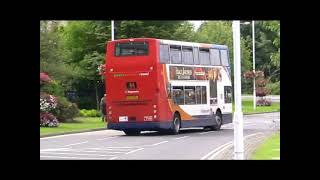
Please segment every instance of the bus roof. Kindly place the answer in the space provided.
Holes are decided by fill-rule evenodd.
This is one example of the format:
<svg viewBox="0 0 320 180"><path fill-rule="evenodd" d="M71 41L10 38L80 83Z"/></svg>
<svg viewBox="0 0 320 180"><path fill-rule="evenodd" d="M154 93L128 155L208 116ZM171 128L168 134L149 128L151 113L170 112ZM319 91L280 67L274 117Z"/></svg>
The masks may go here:
<svg viewBox="0 0 320 180"><path fill-rule="evenodd" d="M175 45L189 46L196 47L212 48L223 49L227 49L229 48L225 45L211 44L206 43L202 43L188 42L182 41L168 40L164 39L148 38L129 38L127 39L123 39L113 40L116 41L122 41L122 40L126 41L131 39L134 40L159 40L162 44ZM110 40L109 42L111 42Z"/></svg>
<svg viewBox="0 0 320 180"><path fill-rule="evenodd" d="M222 49L226 49L229 48L225 45L211 44L205 43L201 43L189 42L179 41L169 40L159 39L162 44L176 45L189 46L196 47L213 48Z"/></svg>

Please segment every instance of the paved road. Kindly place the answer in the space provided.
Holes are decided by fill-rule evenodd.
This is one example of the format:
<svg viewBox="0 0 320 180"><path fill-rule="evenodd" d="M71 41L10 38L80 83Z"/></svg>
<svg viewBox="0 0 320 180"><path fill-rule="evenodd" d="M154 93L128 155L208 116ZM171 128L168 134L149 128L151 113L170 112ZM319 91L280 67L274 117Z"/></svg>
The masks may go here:
<svg viewBox="0 0 320 180"><path fill-rule="evenodd" d="M108 130L67 135L58 136L54 137L40 138L40 159L57 159L61 160L70 159L95 159L102 160L106 159L111 160L134 159L172 159L176 160L181 159L192 159L196 160L205 159L215 150L225 144L233 141L233 124L226 124L228 125L223 125L221 131L206 131L202 129L190 129L182 130L179 135L161 135L156 132L145 132L138 136L125 136L123 132L120 131ZM280 113L267 113L265 114L260 114L244 116L244 136L251 136L255 134L269 133L275 130L273 120L280 119Z"/></svg>

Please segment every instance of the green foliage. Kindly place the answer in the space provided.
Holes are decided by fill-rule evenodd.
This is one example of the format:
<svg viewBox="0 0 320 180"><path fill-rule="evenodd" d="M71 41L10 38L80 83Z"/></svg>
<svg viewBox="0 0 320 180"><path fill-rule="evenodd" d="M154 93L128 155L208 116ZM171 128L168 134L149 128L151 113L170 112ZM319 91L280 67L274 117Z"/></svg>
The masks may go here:
<svg viewBox="0 0 320 180"><path fill-rule="evenodd" d="M55 80L51 81L51 82L41 86L41 87L40 91L45 92L52 95L57 96L64 96L64 90L62 86Z"/></svg>
<svg viewBox="0 0 320 180"><path fill-rule="evenodd" d="M192 41L195 34L193 30L193 26L189 22L181 21L145 21L136 20L132 21L121 21L117 23L116 28L116 38L118 39L129 38L146 37L153 38L166 39L186 41Z"/></svg>
<svg viewBox="0 0 320 180"><path fill-rule="evenodd" d="M198 30L197 32L196 39L198 42L205 43L219 44L223 45L227 45L229 49L231 67L233 67L233 42L232 25L231 21L205 21ZM241 58L242 70L243 72L248 71L252 67L251 58L251 51L249 47L247 45L247 40L242 37L241 38Z"/></svg>
<svg viewBox="0 0 320 180"><path fill-rule="evenodd" d="M255 43L256 65L256 69L260 69L264 71L267 77L273 82L280 81L280 21L255 21ZM246 43L247 43L248 47L252 48L252 25L241 25L241 35L247 39Z"/></svg>
<svg viewBox="0 0 320 180"><path fill-rule="evenodd" d="M82 117L101 117L101 112L98 111L94 109L89 110L83 109L81 109L79 115Z"/></svg>
<svg viewBox="0 0 320 180"><path fill-rule="evenodd" d="M58 97L58 103L57 107L54 112L54 113L59 121L62 122L68 122L73 121L73 118L77 116L79 114L79 110L76 104L75 103L71 103L64 97Z"/></svg>
<svg viewBox="0 0 320 180"><path fill-rule="evenodd" d="M40 21L40 72L48 72L52 78L57 80L64 89L70 88L72 83L72 78L74 75L74 67L68 64L67 65L67 60L69 53L65 47L64 40L62 35L64 30L63 27L59 21Z"/></svg>
<svg viewBox="0 0 320 180"><path fill-rule="evenodd" d="M273 83L271 83L267 84L266 87L269 91L270 90L271 93L269 94L276 95L280 95L280 81L277 82Z"/></svg>

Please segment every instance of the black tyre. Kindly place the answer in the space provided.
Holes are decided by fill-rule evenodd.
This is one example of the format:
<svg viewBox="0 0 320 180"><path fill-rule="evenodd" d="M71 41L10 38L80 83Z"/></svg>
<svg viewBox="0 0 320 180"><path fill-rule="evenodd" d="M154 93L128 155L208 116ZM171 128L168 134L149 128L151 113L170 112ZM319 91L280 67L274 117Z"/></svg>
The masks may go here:
<svg viewBox="0 0 320 180"><path fill-rule="evenodd" d="M215 116L213 120L215 121L215 125L211 126L210 129L215 131L220 130L222 123L222 116L220 112L218 111Z"/></svg>
<svg viewBox="0 0 320 180"><path fill-rule="evenodd" d="M175 114L172 122L173 128L171 130L171 134L175 134L173 135L179 134L181 122L180 116L177 114Z"/></svg>
<svg viewBox="0 0 320 180"><path fill-rule="evenodd" d="M140 135L140 131L136 130L124 130L124 133L129 136L135 136Z"/></svg>

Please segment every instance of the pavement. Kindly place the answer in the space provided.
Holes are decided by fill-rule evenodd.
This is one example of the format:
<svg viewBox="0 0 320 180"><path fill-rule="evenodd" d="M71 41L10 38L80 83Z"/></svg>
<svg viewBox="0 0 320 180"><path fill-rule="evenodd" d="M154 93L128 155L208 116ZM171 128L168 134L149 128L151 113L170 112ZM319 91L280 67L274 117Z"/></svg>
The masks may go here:
<svg viewBox="0 0 320 180"><path fill-rule="evenodd" d="M153 131L144 132L139 136L126 136L122 131L108 130L63 135L50 137L40 138L40 160L47 160L51 159L60 160L84 160L88 159L101 160L153 160L182 160L186 159L195 160L226 159L232 159L233 155L233 124L227 124L222 126L221 131L207 131L202 128L191 128L182 130L180 134L176 135L163 135ZM245 153L247 160L256 146L260 143L267 137L273 133L280 130L280 112L269 113L248 115L244 115L244 123Z"/></svg>

